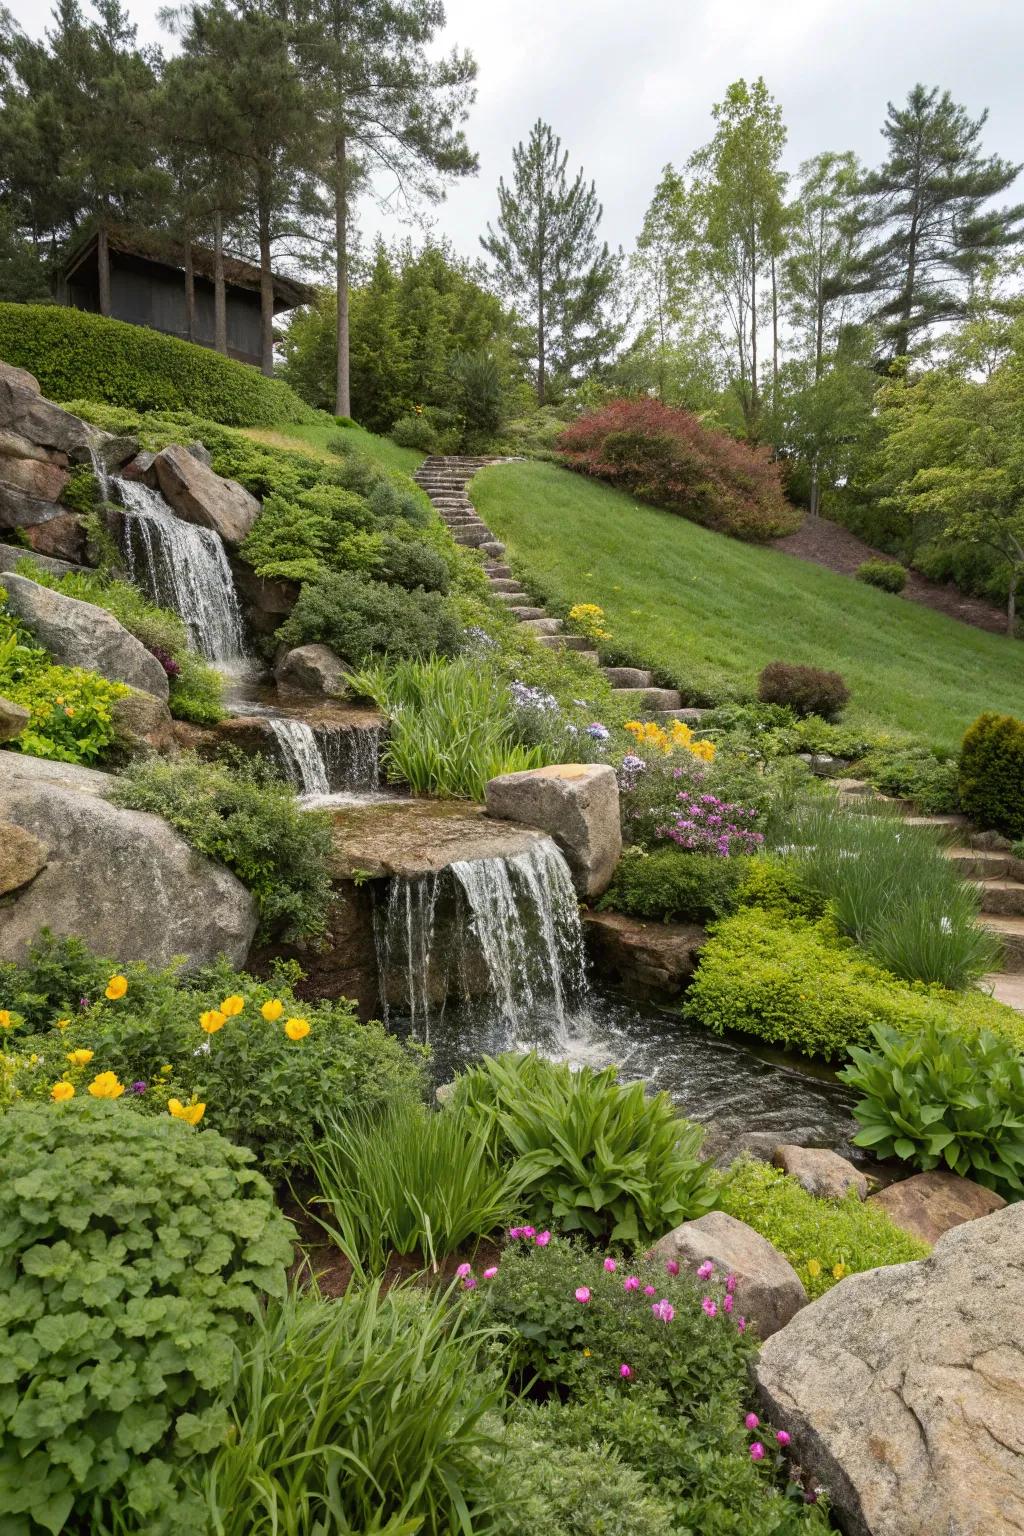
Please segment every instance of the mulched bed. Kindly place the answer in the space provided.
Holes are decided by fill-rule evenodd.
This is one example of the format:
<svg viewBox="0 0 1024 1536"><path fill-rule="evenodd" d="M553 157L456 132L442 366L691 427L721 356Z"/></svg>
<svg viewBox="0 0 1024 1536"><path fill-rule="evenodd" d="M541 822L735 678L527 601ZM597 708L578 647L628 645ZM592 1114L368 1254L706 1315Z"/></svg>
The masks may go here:
<svg viewBox="0 0 1024 1536"><path fill-rule="evenodd" d="M859 566L869 559L891 561L895 558L873 548L842 526L816 515L806 513L801 528L794 533L772 543L769 547L845 575L854 576ZM1006 623L1005 610L983 599L967 597L953 585L932 582L911 569L901 598L927 606L947 616L988 632L1005 634Z"/></svg>

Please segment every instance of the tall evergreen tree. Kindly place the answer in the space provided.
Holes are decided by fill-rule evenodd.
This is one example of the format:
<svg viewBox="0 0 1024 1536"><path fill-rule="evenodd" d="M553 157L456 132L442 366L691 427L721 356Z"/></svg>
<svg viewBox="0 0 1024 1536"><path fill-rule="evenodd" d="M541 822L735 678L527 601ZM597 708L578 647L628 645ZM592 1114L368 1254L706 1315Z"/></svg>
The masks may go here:
<svg viewBox="0 0 1024 1536"><path fill-rule="evenodd" d="M981 152L980 141L988 111L973 119L948 93L916 84L903 108L890 103L883 132L890 151L882 167L865 177L860 188L865 208L859 225L866 245L849 283L849 291L868 295L871 315L879 325L889 356L907 356L934 324L963 317L972 283L986 263L1024 237L1024 205L998 208L986 205L1010 187L1021 167Z"/></svg>
<svg viewBox="0 0 1024 1536"><path fill-rule="evenodd" d="M334 234L337 335L336 412L347 416L351 411L349 344L349 224L355 195L368 178L382 172L400 196L440 197L443 179L475 171L477 158L470 152L461 127L473 98L476 67L470 55L454 50L442 59L430 59L426 50L446 20L441 0L289 0L297 56L320 130L320 174L327 187Z"/></svg>
<svg viewBox="0 0 1024 1536"><path fill-rule="evenodd" d="M499 212L496 231L490 224L481 244L494 261L497 281L524 319L529 319L533 334L532 358L538 404L544 404L552 372L571 380L612 353L624 330L610 315L622 261L598 235L603 211L593 182L586 184L582 168L570 184L566 174L568 155L550 126L538 119L526 144L520 143L513 152L513 184L500 180L498 190Z"/></svg>

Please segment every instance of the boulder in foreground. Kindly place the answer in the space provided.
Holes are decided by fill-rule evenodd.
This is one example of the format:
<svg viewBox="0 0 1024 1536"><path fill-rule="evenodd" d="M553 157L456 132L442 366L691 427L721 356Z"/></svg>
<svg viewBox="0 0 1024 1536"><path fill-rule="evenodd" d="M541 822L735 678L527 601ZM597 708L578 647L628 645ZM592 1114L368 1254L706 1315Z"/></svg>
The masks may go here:
<svg viewBox="0 0 1024 1536"><path fill-rule="evenodd" d="M16 574L5 573L1 584L7 593L7 607L32 633L40 645L62 665L90 669L111 681L119 682L149 694L166 704L169 694L168 676L158 659L110 613L96 605L75 599Z"/></svg>
<svg viewBox="0 0 1024 1536"><path fill-rule="evenodd" d="M693 1273L708 1260L712 1263L718 1281L730 1273L736 1276L735 1309L755 1327L762 1338L767 1338L785 1326L796 1313L807 1304L806 1291L796 1271L774 1246L747 1224L723 1212L713 1211L702 1217L684 1223L659 1240L654 1249L655 1257L666 1260L674 1259Z"/></svg>

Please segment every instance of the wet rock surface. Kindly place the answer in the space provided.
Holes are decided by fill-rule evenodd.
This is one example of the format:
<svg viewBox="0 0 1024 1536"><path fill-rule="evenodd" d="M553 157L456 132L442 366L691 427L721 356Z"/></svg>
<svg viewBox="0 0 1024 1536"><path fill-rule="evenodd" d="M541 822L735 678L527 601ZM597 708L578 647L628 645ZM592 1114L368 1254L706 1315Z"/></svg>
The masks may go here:
<svg viewBox="0 0 1024 1536"><path fill-rule="evenodd" d="M371 878L396 875L410 879L439 872L455 861L510 857L528 851L544 840L544 834L532 829L490 819L481 808L464 801L432 801L408 799L345 807L332 813L334 825L334 849L331 874L336 878L348 878L358 872Z"/></svg>
<svg viewBox="0 0 1024 1536"><path fill-rule="evenodd" d="M668 1002L678 997L693 974L701 946L706 940L706 931L697 924L647 923L613 912L587 912L582 917L589 952L599 973L627 995L641 1001Z"/></svg>

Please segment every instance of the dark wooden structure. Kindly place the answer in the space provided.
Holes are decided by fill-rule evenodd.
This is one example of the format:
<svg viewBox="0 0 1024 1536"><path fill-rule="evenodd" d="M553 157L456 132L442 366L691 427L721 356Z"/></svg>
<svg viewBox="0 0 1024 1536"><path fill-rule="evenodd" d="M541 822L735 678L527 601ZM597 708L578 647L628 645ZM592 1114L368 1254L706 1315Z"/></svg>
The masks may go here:
<svg viewBox="0 0 1024 1536"><path fill-rule="evenodd" d="M215 255L212 250L193 244L189 253L169 236L114 227L105 231L105 240L96 230L71 247L59 275L57 294L60 303L99 314L104 312L101 296L102 247L107 248L109 302L106 311L111 317L211 347L215 346ZM261 321L260 270L257 266L225 254L223 258L227 351L230 357L259 367L261 363ZM314 291L308 285L274 274L274 315L311 301ZM194 295L190 336L187 294L190 279Z"/></svg>

